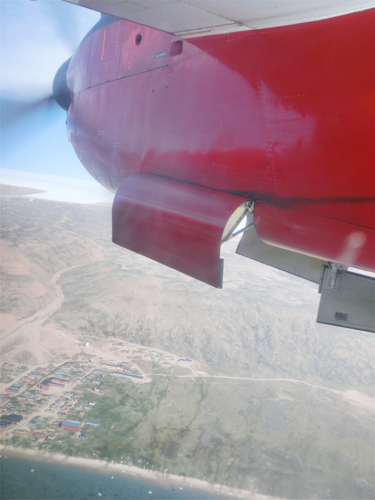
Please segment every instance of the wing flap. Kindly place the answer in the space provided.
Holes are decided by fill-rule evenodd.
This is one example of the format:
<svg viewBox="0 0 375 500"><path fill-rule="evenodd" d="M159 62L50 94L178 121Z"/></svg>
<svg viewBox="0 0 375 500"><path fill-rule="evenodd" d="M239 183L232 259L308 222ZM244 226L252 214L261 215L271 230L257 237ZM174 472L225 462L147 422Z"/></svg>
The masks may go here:
<svg viewBox="0 0 375 500"><path fill-rule="evenodd" d="M327 264L326 261L267 244L257 235L254 225L244 232L244 233L236 251L236 253L243 256L289 273L313 282L320 284L322 272L322 266Z"/></svg>
<svg viewBox="0 0 375 500"><path fill-rule="evenodd" d="M317 322L320 323L356 329L371 332L375 332L375 279L373 278L342 270L325 266L321 289L321 299L318 313Z"/></svg>

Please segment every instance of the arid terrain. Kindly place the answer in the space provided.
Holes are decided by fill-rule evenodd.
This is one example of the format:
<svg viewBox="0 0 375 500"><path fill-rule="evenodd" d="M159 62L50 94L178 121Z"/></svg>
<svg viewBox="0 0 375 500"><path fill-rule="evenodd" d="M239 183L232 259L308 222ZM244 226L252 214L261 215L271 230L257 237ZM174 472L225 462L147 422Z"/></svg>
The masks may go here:
<svg viewBox="0 0 375 500"><path fill-rule="evenodd" d="M31 404L20 426L27 433L1 437L14 446L37 447L79 456L130 462L139 467L152 468L282 498L331 498L335 499L374 498L374 378L375 340L372 334L315 324L319 298L315 285L236 255L234 240L221 249L225 262L223 290L217 290L116 246L111 243L111 206L102 204L86 205L39 200L27 189L2 186L1 262L2 266L1 297L1 343L2 363L27 366L29 373L38 367L63 366L74 362L86 367L85 371L102 368L105 357L116 363L131 362L147 383L112 376L109 368L96 386L104 395L94 394L96 405L90 409L90 418L100 423L87 440L69 437L60 449L56 441L33 443L28 421L48 408L50 402ZM25 375L14 368L0 380L3 408L18 407L24 391L36 396L38 379L10 398L8 389ZM93 390L92 379L81 380L78 376L69 383L85 402ZM58 417L54 406L44 419L50 426Z"/></svg>

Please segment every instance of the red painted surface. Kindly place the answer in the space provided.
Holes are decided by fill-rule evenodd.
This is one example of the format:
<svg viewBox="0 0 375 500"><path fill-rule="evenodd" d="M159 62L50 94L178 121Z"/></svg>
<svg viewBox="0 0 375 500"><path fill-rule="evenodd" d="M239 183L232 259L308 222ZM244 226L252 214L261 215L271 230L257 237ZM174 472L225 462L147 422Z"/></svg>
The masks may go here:
<svg viewBox="0 0 375 500"><path fill-rule="evenodd" d="M345 222L306 212L287 207L281 208L261 202L254 205L254 222L257 234L267 243L338 263L370 270L375 269L375 230L369 228L361 227Z"/></svg>
<svg viewBox="0 0 375 500"><path fill-rule="evenodd" d="M67 429L75 431L80 431L83 425L83 422L78 426L77 427L62 423L64 422L63 420L60 425L61 428Z"/></svg>
<svg viewBox="0 0 375 500"><path fill-rule="evenodd" d="M347 223L368 235L375 229L375 9L311 23L183 40L182 54L170 57L170 48L176 37L123 20L95 32L83 40L68 69L68 85L74 99L68 114L69 137L78 156L89 172L106 187L116 190L127 176L135 172L147 172L221 191L237 194L306 215L306 240L302 231L294 233L294 218L286 217L284 223L267 229L269 239L283 247L283 234L289 233L288 248L331 260L345 244ZM370 249L356 253L355 266L375 270ZM319 224L313 215L323 217L327 224ZM138 33L143 37L140 45L135 44Z"/></svg>
<svg viewBox="0 0 375 500"><path fill-rule="evenodd" d="M224 228L230 216L243 202L242 197L150 174L136 173L127 178L118 189L113 206L113 242L164 264L217 288L221 288L222 275L220 267L220 244Z"/></svg>

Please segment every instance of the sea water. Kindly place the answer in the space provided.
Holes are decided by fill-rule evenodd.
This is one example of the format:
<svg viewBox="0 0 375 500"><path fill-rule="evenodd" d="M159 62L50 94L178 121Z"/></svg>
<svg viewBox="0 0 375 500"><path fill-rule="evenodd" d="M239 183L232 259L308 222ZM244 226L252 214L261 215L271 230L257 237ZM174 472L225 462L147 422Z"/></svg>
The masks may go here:
<svg viewBox="0 0 375 500"><path fill-rule="evenodd" d="M205 492L167 484L161 484L156 481L132 478L118 471L110 470L103 471L93 470L83 467L58 463L49 463L16 457L3 455L0 460L1 468L0 495L1 500L47 500L92 499L109 500L115 499L132 500L151 500L155 499L166 500L181 500L185 499L196 500L213 500L226 498L219 493L214 496Z"/></svg>

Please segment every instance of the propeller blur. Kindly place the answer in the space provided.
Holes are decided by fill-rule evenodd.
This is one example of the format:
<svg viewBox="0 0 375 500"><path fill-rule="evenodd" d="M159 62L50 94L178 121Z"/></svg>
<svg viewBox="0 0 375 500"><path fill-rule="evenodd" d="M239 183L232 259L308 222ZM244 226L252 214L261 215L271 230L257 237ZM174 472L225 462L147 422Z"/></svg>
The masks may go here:
<svg viewBox="0 0 375 500"><path fill-rule="evenodd" d="M66 114L56 103L52 95L52 82L57 71L64 61L71 57L86 33L99 18L99 14L64 2L48 1L31 2L27 0L12 1L2 0L1 5L1 101L1 136L2 140L1 161L2 168L30 171L88 180L92 180L75 156L66 138Z"/></svg>

